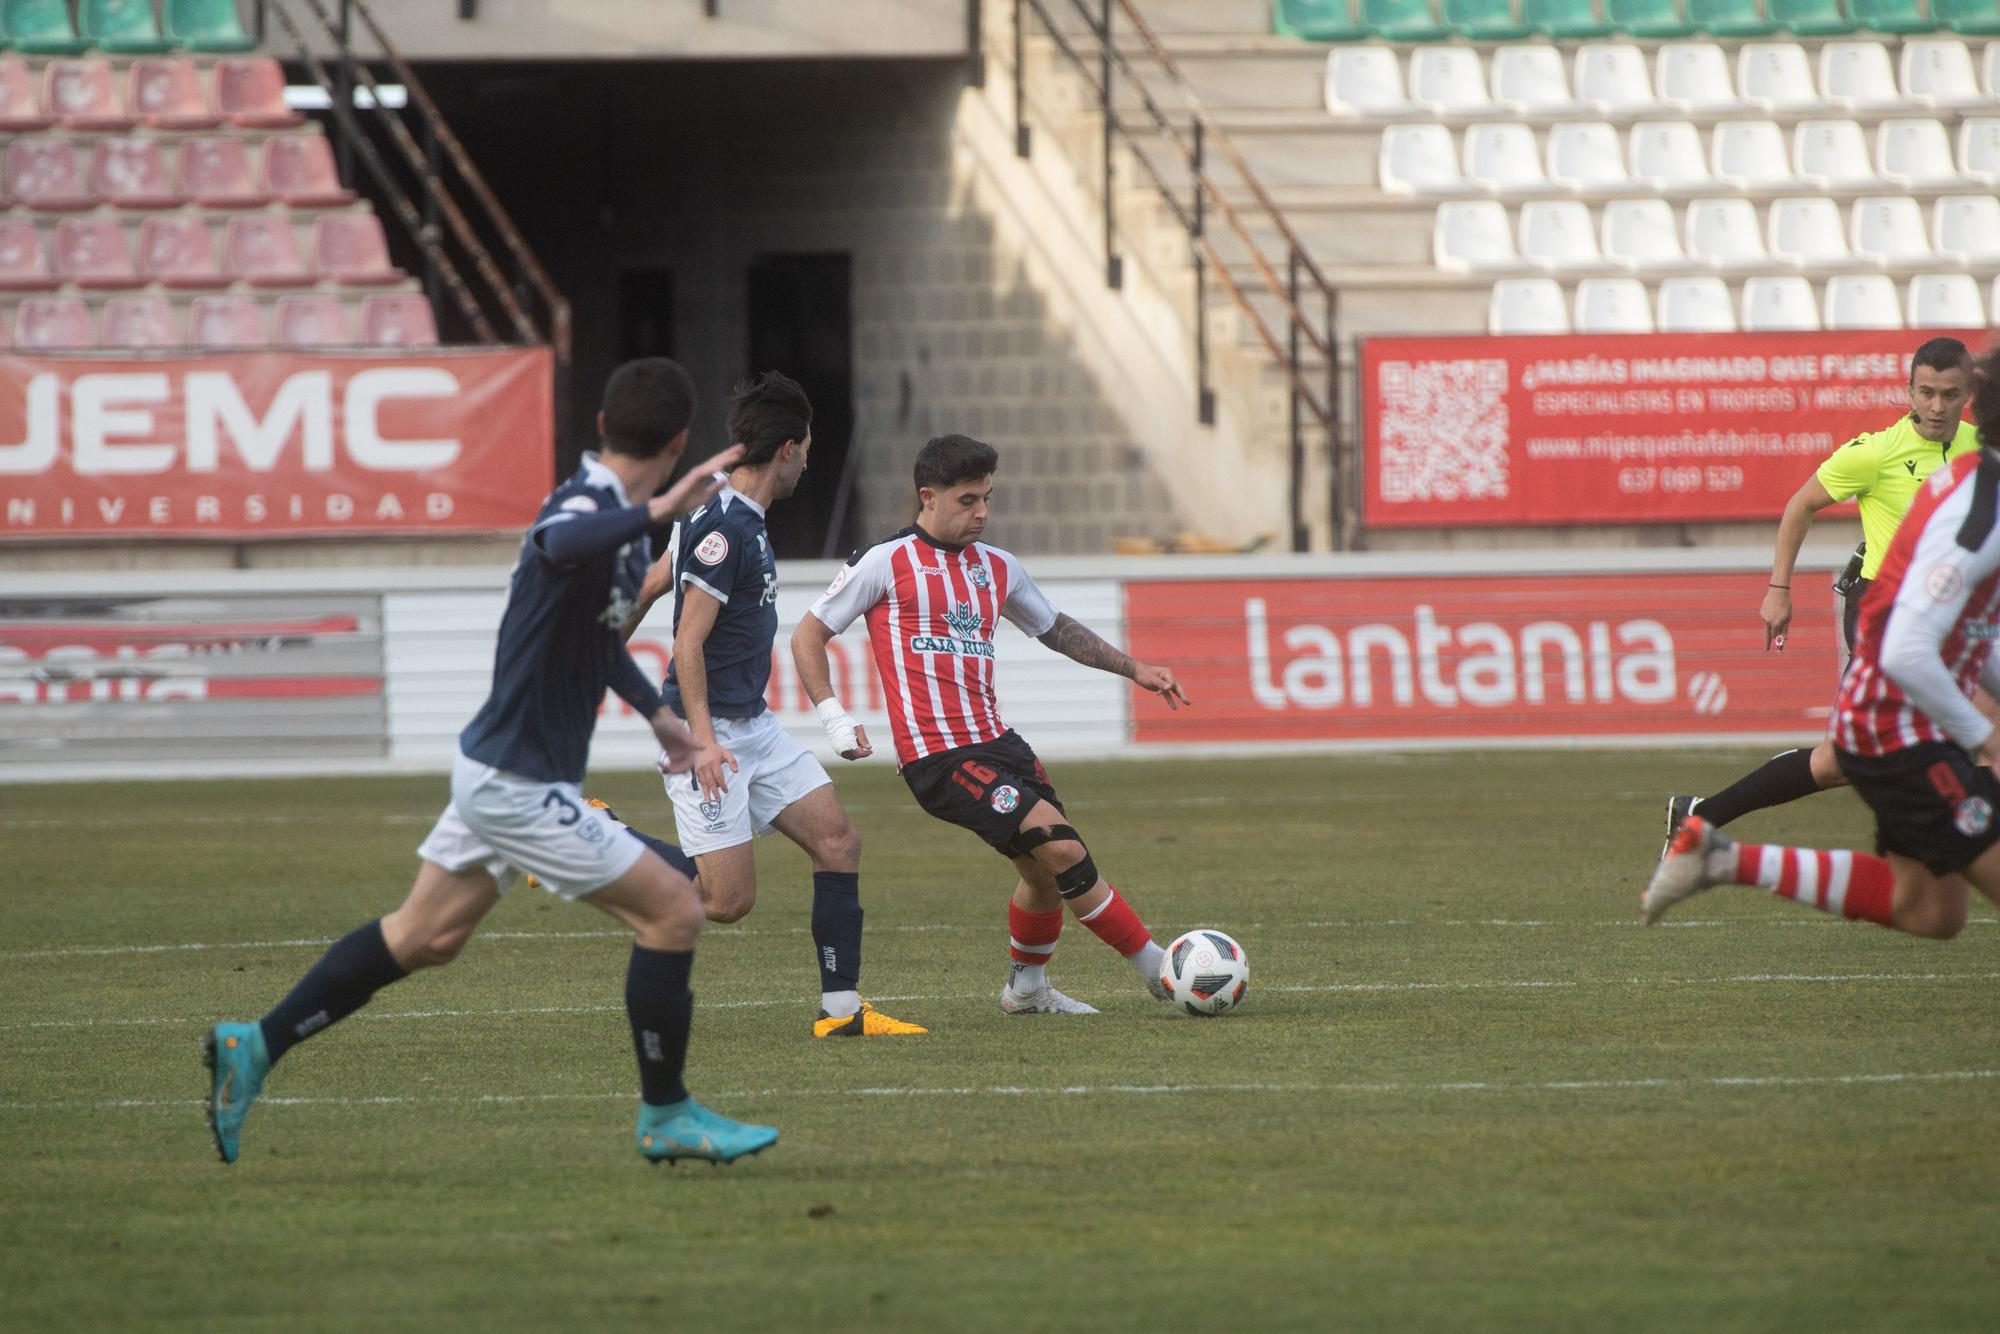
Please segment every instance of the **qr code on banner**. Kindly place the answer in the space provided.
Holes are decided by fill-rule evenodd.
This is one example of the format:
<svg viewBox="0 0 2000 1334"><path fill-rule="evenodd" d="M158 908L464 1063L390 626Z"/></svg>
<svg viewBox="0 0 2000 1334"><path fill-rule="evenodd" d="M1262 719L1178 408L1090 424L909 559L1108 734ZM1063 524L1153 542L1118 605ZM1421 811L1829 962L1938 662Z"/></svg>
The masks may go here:
<svg viewBox="0 0 2000 1334"><path fill-rule="evenodd" d="M1380 492L1385 502L1498 499L1508 496L1508 361L1497 359L1382 363L1378 370Z"/></svg>

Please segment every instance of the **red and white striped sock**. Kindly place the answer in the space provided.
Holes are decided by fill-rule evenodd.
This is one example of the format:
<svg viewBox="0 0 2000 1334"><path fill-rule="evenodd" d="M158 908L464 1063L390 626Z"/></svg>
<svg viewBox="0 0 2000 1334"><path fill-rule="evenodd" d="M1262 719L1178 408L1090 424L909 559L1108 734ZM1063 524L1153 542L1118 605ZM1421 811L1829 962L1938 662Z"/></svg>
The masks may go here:
<svg viewBox="0 0 2000 1334"><path fill-rule="evenodd" d="M1079 921L1122 956L1143 976L1150 980L1158 977L1164 954L1135 912L1115 888L1107 884L1108 895L1104 902L1087 914L1079 915Z"/></svg>
<svg viewBox="0 0 2000 1334"><path fill-rule="evenodd" d="M1894 871L1883 858L1846 850L1824 850L1767 845L1738 844L1734 849L1734 865L1726 878L1737 884L1760 887L1777 895L1852 920L1862 920L1893 927Z"/></svg>
<svg viewBox="0 0 2000 1334"><path fill-rule="evenodd" d="M1064 923L1064 913L1060 907L1048 912L1034 912L1009 903L1010 955L1012 961L1009 986L1021 995L1038 991L1047 985L1045 968L1052 955Z"/></svg>

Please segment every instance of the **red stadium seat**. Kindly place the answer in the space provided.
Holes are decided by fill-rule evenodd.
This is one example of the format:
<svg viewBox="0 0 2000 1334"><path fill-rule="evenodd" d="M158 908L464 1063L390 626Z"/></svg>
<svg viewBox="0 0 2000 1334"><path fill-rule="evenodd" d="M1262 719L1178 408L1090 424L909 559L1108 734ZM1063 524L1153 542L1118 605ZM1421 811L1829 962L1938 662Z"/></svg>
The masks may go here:
<svg viewBox="0 0 2000 1334"><path fill-rule="evenodd" d="M117 131L131 128L135 122L124 106L110 63L104 59L52 60L44 72L43 107L68 128L93 131Z"/></svg>
<svg viewBox="0 0 2000 1334"><path fill-rule="evenodd" d="M302 124L304 117L286 105L284 98L285 78L277 61L266 56L219 60L215 67L216 107L231 124L249 128L289 128Z"/></svg>
<svg viewBox="0 0 2000 1334"><path fill-rule="evenodd" d="M230 281L217 264L209 229L197 216L177 215L172 217L149 219L141 226L138 243L139 272L150 281L175 289L222 288Z"/></svg>
<svg viewBox="0 0 2000 1334"><path fill-rule="evenodd" d="M191 60L183 58L156 58L134 60L129 77L128 94L130 110L147 125L161 130L195 130L212 128L220 123L220 117L210 108L200 74Z"/></svg>
<svg viewBox="0 0 2000 1334"><path fill-rule="evenodd" d="M356 340L345 303L338 296L324 295L282 297L277 303L275 343L288 347L352 347Z"/></svg>
<svg viewBox="0 0 2000 1334"><path fill-rule="evenodd" d="M115 297L106 303L102 316L100 345L107 348L175 348L183 345L173 304L167 298L156 296Z"/></svg>
<svg viewBox="0 0 2000 1334"><path fill-rule="evenodd" d="M225 268L233 276L254 286L271 287L311 286L315 279L300 257L292 225L288 217L269 213L233 218L229 222L224 245Z"/></svg>
<svg viewBox="0 0 2000 1334"><path fill-rule="evenodd" d="M180 182L183 195L206 207L230 208L259 207L270 202L270 195L258 187L247 147L241 138L204 138L191 140L182 145L180 157Z"/></svg>
<svg viewBox="0 0 2000 1334"><path fill-rule="evenodd" d="M343 286L379 286L401 281L406 275L390 262L381 225L373 213L355 212L321 218L314 226L315 269L321 275Z"/></svg>
<svg viewBox="0 0 2000 1334"><path fill-rule="evenodd" d="M363 300L361 308L362 341L369 346L435 346L439 342L434 314L428 299L412 292L369 295Z"/></svg>
<svg viewBox="0 0 2000 1334"><path fill-rule="evenodd" d="M73 297L34 297L23 301L17 309L13 345L22 351L94 348L96 342L90 311L83 300Z"/></svg>
<svg viewBox="0 0 2000 1334"><path fill-rule="evenodd" d="M301 207L333 207L351 204L356 198L355 193L341 186L330 146L324 137L315 133L273 138L265 146L263 169L263 189L288 204Z"/></svg>
<svg viewBox="0 0 2000 1334"><path fill-rule="evenodd" d="M115 220L104 217L66 219L57 225L51 248L54 270L58 276L81 287L99 289L127 289L142 286L143 282L134 267L123 227Z"/></svg>
<svg viewBox="0 0 2000 1334"><path fill-rule="evenodd" d="M106 202L121 208L148 209L177 207L183 202L160 144L151 137L122 137L99 140L93 158L91 180L93 193Z"/></svg>
<svg viewBox="0 0 2000 1334"><path fill-rule="evenodd" d="M193 301L190 310L187 346L212 348L259 347L267 345L263 312L255 298L235 295L201 296Z"/></svg>
<svg viewBox="0 0 2000 1334"><path fill-rule="evenodd" d="M15 140L7 146L6 173L9 197L33 209L59 211L93 208L96 202L88 188L81 162L70 142L62 138L30 137Z"/></svg>
<svg viewBox="0 0 2000 1334"><path fill-rule="evenodd" d="M37 229L32 222L21 220L0 221L0 290L18 291L53 290L60 282L50 272Z"/></svg>
<svg viewBox="0 0 2000 1334"><path fill-rule="evenodd" d="M48 128L53 120L42 112L32 78L25 63L17 59L0 59L0 133L24 133Z"/></svg>

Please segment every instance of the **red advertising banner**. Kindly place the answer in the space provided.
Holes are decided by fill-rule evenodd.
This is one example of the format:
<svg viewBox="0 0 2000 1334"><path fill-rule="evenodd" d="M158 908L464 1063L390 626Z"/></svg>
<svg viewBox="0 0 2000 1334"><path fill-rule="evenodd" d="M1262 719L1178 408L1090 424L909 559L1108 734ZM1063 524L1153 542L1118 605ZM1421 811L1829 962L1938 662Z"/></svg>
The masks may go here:
<svg viewBox="0 0 2000 1334"><path fill-rule="evenodd" d="M1133 740L1145 744L1441 740L1516 738L1555 742L1577 737L1740 733L1808 736L1823 730L1837 688L1839 659L1831 599L1800 597L1787 651L1767 653L1757 612L1767 577L1760 572L1128 582L1127 645L1135 658L1173 666L1194 702L1194 708L1166 711L1154 700L1135 697Z"/></svg>
<svg viewBox="0 0 2000 1334"><path fill-rule="evenodd" d="M1907 411L1908 360L1927 335L1903 330L1829 333L1417 338L1368 339L1362 349L1365 480L1362 521L1371 527L1671 522L1774 518L1820 460L1855 435L1889 427ZM1956 334L1979 348L1986 334L1961 331Z"/></svg>
<svg viewBox="0 0 2000 1334"><path fill-rule="evenodd" d="M259 537L494 530L523 526L549 488L553 465L552 361L547 348L429 352L397 356L248 352L157 358L0 356L0 539L105 536Z"/></svg>

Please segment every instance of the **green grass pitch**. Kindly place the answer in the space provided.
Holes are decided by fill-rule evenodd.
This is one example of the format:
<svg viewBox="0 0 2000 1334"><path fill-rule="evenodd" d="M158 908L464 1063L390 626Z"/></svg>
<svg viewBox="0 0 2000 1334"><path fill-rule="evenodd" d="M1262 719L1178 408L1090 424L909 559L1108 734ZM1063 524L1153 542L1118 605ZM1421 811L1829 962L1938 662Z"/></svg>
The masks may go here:
<svg viewBox="0 0 2000 1334"><path fill-rule="evenodd" d="M1986 903L1957 942L1923 943L1733 889L1715 890L1651 931L1632 921L1668 791L1717 788L1762 757L1749 752L1567 753L1055 765L1055 777L1097 859L1161 937L1213 923L1244 941L1254 973L1244 1009L1210 1022L1169 1013L1083 928L1066 929L1052 973L1101 1017L1002 1017L1008 868L971 837L921 815L885 765L836 775L864 837L865 992L933 1030L925 1039L814 1042L807 866L781 839L761 844L762 901L747 922L702 940L690 1085L717 1109L782 1127L775 1150L729 1169L647 1167L630 1144L636 1082L621 1004L625 945L606 916L517 890L457 965L389 988L362 1015L298 1048L274 1075L233 1169L216 1162L201 1122L197 1035L216 1017L254 1018L341 932L397 903L446 786L442 778L0 787L0 1328L11 1330L1141 1330L1914 1330L1991 1329L2000 1292L2000 932ZM1744 820L1739 834L1824 846L1867 845L1873 829L1860 802L1842 792ZM591 784L637 825L672 834L655 779L618 772Z"/></svg>

